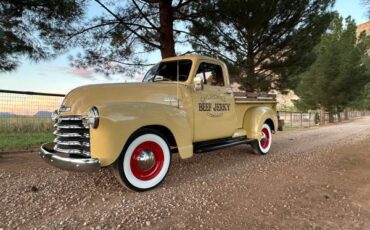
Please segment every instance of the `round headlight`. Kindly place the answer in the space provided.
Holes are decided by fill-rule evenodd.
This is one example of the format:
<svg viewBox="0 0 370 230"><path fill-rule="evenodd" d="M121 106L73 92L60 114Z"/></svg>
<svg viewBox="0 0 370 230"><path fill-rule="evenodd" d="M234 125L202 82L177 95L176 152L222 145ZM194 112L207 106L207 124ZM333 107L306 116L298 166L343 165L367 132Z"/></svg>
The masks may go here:
<svg viewBox="0 0 370 230"><path fill-rule="evenodd" d="M87 124L91 126L89 127L96 128L97 128L99 124L99 116L98 109L96 107L92 107L89 112L87 118Z"/></svg>
<svg viewBox="0 0 370 230"><path fill-rule="evenodd" d="M59 115L58 116L58 111L56 110L51 114L51 118L53 122L57 122Z"/></svg>

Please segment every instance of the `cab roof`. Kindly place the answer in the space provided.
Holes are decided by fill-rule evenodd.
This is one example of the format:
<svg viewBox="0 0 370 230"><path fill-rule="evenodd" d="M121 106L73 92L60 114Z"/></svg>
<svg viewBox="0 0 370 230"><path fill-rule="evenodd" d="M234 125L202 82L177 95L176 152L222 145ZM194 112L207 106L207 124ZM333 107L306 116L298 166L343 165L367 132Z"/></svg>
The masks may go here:
<svg viewBox="0 0 370 230"><path fill-rule="evenodd" d="M190 54L192 55L184 55L173 57L163 59L162 61L168 61L183 60L187 59L188 61L189 59L192 60L194 62L195 62L199 60L205 60L221 62L220 60L206 56L194 54Z"/></svg>

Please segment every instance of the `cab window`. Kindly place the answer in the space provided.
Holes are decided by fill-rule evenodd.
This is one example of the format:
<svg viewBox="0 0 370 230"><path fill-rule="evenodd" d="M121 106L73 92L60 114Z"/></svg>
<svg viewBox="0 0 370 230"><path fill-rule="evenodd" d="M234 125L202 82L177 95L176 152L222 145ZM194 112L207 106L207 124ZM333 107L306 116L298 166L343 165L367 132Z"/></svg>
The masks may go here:
<svg viewBox="0 0 370 230"><path fill-rule="evenodd" d="M224 86L224 79L221 66L216 64L206 63L204 62L200 64L196 74L197 77L201 77L202 78L205 85L218 86Z"/></svg>
<svg viewBox="0 0 370 230"><path fill-rule="evenodd" d="M176 81L178 80L182 82L186 81L188 78L190 70L192 65L192 61L186 59L184 60L172 61L162 62L152 67L146 74L142 82L168 81Z"/></svg>

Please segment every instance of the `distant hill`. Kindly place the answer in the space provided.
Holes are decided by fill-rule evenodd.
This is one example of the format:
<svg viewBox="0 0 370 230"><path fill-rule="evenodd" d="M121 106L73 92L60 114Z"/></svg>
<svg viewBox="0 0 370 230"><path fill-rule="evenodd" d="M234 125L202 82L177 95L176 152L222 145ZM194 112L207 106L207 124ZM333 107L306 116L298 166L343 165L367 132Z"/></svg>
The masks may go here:
<svg viewBox="0 0 370 230"><path fill-rule="evenodd" d="M0 117L4 117L6 118L13 117L17 117L17 115L12 113L6 112L0 112Z"/></svg>
<svg viewBox="0 0 370 230"><path fill-rule="evenodd" d="M52 113L53 112L45 111L38 111L37 113L32 116L37 117L50 117Z"/></svg>

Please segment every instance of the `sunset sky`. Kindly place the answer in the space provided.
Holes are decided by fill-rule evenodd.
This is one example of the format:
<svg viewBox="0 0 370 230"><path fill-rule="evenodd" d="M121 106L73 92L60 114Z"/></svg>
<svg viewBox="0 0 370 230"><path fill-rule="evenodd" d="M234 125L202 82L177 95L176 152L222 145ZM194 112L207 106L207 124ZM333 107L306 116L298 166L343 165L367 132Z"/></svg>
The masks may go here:
<svg viewBox="0 0 370 230"><path fill-rule="evenodd" d="M72 55L78 51L74 50L53 60L36 63L24 60L17 70L9 73L0 73L0 89L17 90L57 93L66 93L77 86L89 84L94 84L106 82L116 82L135 81L135 79L128 78L123 75L118 75L107 78L102 75L97 74L90 70L80 70L71 68L67 57L72 54ZM369 20L366 7L361 4L362 0L338 0L334 8L336 10L344 17L351 16L355 19L357 24L365 22ZM160 61L160 57L159 52L150 56L148 62L153 63ZM97 9L97 6L92 6L91 14L94 14L94 10Z"/></svg>

